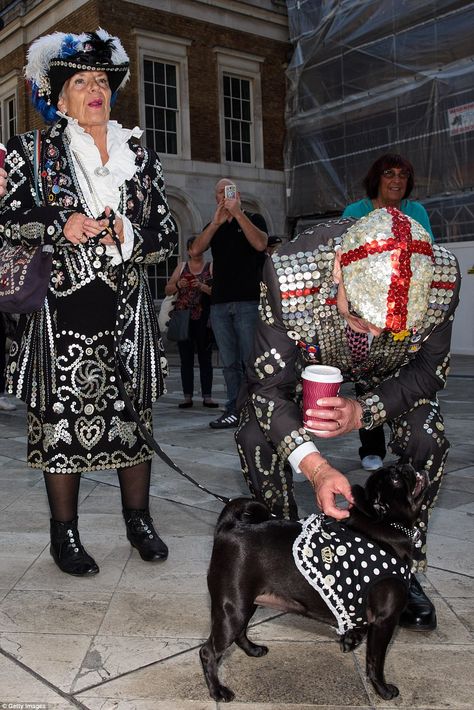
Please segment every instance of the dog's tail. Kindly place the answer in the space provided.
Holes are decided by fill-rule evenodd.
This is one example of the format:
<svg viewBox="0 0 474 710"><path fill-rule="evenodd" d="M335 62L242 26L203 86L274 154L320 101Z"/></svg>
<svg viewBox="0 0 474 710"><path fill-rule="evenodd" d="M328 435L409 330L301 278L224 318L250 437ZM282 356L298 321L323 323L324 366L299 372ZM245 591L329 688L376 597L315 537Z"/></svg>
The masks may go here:
<svg viewBox="0 0 474 710"><path fill-rule="evenodd" d="M220 515L216 527L216 534L229 530L240 524L257 524L268 520L272 517L269 509L262 503L250 498L237 498L227 503Z"/></svg>

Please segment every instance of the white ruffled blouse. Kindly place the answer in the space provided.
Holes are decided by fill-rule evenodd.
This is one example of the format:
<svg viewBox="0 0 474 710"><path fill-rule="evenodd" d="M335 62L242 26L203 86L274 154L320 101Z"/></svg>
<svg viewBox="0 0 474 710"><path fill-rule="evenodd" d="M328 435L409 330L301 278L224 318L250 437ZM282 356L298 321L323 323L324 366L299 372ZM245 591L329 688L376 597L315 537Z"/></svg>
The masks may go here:
<svg viewBox="0 0 474 710"><path fill-rule="evenodd" d="M116 121L109 121L107 127L107 147L109 158L104 167L108 168L108 173L104 175L98 175L93 171L102 166L100 153L92 137L78 124L77 120L59 112L59 116L67 119L66 133L69 139L74 162L74 168L83 194L89 208L96 218L107 206L111 207L124 222L124 242L121 247L124 260L128 260L132 252L134 240L133 227L129 219L117 211L120 204L122 188L126 180L130 180L136 172L135 155L128 145L128 140L132 137L140 138L143 131L137 127L126 129ZM106 245L106 253L112 257L112 264L117 265L121 262L117 247L113 245ZM87 179L83 172L87 172Z"/></svg>

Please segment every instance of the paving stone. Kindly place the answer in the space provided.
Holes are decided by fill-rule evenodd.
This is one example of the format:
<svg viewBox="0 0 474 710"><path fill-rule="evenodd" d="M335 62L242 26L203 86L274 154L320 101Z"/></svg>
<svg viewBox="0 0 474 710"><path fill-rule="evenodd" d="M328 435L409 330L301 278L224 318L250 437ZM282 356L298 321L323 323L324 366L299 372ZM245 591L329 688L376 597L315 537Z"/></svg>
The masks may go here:
<svg viewBox="0 0 474 710"><path fill-rule="evenodd" d="M182 594L177 589L174 595L162 593L158 585L154 593L141 594L139 589L133 593L117 591L114 595L100 628L100 634L109 635L148 636L152 635L163 636L172 636L183 639L188 638L203 639L207 636L209 624L209 601L207 593L195 594Z"/></svg>
<svg viewBox="0 0 474 710"><path fill-rule="evenodd" d="M407 653L405 649L391 649L386 662L386 680L394 683L400 689L400 696L390 704L397 708L451 708L472 710L473 704L474 682L472 675L468 670L473 668L474 659L472 646L454 645L440 646L427 644L418 646ZM377 696L369 685L370 698L377 708L387 707L387 703Z"/></svg>
<svg viewBox="0 0 474 710"><path fill-rule="evenodd" d="M95 593L92 584L89 593L85 590L78 592L32 591L20 591L12 590L3 599L0 606L0 632L16 632L47 633L53 630L81 634L93 634L97 632L110 602L110 595L102 593ZM88 582L94 582L91 578Z"/></svg>
<svg viewBox="0 0 474 710"><path fill-rule="evenodd" d="M47 710L75 710L78 706L60 694L29 672L10 659L0 653L0 707L15 709L15 703L21 708L21 704L30 703L32 707L36 704L47 704Z"/></svg>
<svg viewBox="0 0 474 710"><path fill-rule="evenodd" d="M223 504L179 476L155 456L152 467L151 512L170 549L170 558L164 563L144 563L126 539L116 471L95 472L82 476L79 509L81 538L102 569L99 575L88 579L70 577L56 568L49 553L49 513L41 472L26 468L25 409L22 404L13 415L0 415L0 701L31 700L48 703L48 710L70 710L72 698L90 710L217 710L217 704L209 698L196 651L210 631L210 607L206 577L216 519ZM388 703L376 697L364 676L365 643L355 653L341 654L336 632L330 625L260 607L250 622L249 637L270 647L269 655L260 659L249 658L238 648L231 649L223 658L221 678L237 693L232 710L307 710L320 707L335 710L472 708L472 677L474 574L474 444L472 433L474 386L474 358L455 358L453 370L471 377L451 377L440 398L452 447L448 459L447 476L430 523L428 573L423 583L438 612L438 629L427 634L397 628L387 656L386 678L400 686L401 696ZM184 414L176 405L182 398L176 357L168 383L169 393L154 407L155 431L164 448L184 470L208 488L229 497L248 494L235 447L233 431L214 432L207 424L220 412L208 412L198 405ZM336 442L318 441L321 451L354 483L363 484L368 474L360 468L357 431ZM303 476L295 476L295 490L301 516L315 511L314 495ZM216 371L216 390L224 402L222 375Z"/></svg>

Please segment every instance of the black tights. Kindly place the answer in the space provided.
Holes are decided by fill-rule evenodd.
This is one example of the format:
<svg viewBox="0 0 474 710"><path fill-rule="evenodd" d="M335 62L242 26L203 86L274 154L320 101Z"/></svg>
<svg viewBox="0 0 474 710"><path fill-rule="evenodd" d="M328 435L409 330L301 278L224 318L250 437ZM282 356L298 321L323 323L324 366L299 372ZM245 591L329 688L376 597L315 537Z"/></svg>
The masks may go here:
<svg viewBox="0 0 474 710"><path fill-rule="evenodd" d="M124 509L148 510L149 504L149 495L151 468L151 461L147 461L128 468L120 469L117 471L120 485L122 501L122 505Z"/></svg>
<svg viewBox="0 0 474 710"><path fill-rule="evenodd" d="M52 519L61 522L68 522L77 518L80 480L80 474L55 474L44 472L44 478ZM123 508L132 509L148 510L149 502L149 493L151 469L151 460L130 467L117 470L121 492L122 504Z"/></svg>

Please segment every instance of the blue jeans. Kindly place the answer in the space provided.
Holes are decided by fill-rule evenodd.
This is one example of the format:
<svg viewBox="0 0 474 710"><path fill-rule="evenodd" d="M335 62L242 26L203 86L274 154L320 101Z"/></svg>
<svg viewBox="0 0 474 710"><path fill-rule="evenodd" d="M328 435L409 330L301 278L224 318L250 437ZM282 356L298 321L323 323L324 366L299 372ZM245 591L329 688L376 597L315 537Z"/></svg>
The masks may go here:
<svg viewBox="0 0 474 710"><path fill-rule="evenodd" d="M243 378L244 366L249 358L253 344L256 325L258 318L258 301L241 301L215 304L211 306L210 320L214 335L219 351L227 393L226 411L230 413L236 413L236 401Z"/></svg>

